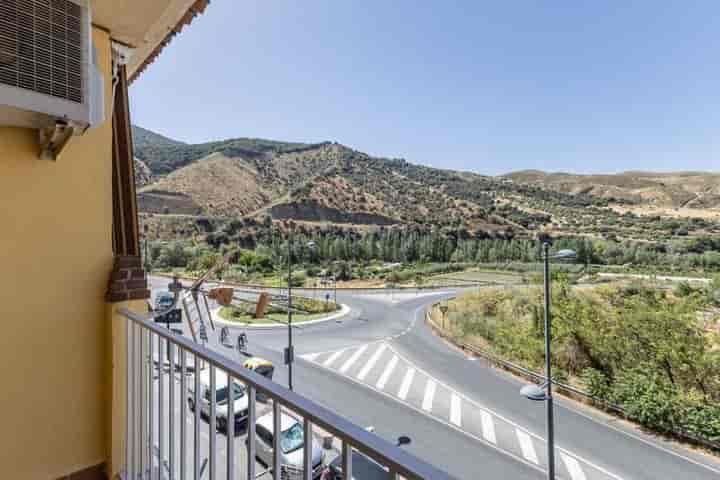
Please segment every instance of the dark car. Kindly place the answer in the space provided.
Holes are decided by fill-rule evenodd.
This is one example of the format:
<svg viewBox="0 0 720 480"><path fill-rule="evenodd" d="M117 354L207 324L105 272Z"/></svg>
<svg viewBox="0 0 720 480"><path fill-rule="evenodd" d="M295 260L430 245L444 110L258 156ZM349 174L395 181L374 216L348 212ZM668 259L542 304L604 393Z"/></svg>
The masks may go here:
<svg viewBox="0 0 720 480"><path fill-rule="evenodd" d="M158 293L155 300L155 310L166 310L174 305L174 296L171 292L167 291L163 291Z"/></svg>
<svg viewBox="0 0 720 480"><path fill-rule="evenodd" d="M357 451L353 451L352 456L352 480L387 480L388 474L386 469L372 459ZM342 457L338 456L328 465L322 477L322 480L343 480L342 461Z"/></svg>

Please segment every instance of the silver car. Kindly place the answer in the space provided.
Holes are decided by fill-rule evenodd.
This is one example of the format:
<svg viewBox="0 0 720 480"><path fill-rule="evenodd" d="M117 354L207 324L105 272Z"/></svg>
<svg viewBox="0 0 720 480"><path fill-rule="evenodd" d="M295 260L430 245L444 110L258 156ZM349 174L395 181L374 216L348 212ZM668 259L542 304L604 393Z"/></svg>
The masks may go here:
<svg viewBox="0 0 720 480"><path fill-rule="evenodd" d="M281 452L282 479L302 479L304 462L303 448L305 443L303 424L297 419L285 413L281 413L281 432L279 441ZM259 460L267 466L273 466L274 417L272 411L256 420L256 454ZM324 453L318 441L313 436L311 440L312 458L312 478L319 478L323 471Z"/></svg>

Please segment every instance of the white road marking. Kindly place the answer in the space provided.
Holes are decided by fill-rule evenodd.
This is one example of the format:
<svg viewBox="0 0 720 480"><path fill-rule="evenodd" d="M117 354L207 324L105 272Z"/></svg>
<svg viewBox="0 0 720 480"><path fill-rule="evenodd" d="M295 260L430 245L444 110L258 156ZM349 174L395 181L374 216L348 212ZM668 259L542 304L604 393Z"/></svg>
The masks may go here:
<svg viewBox="0 0 720 480"><path fill-rule="evenodd" d="M372 390L390 400L396 401L419 414L424 415L428 418L456 431L461 434L476 441L487 445L494 449L500 454L521 462L534 469L543 475L546 472L538 466L529 462L520 456L496 445L489 443L481 437L465 430L454 424L444 419L425 411L418 407L410 403L400 401L397 397L378 388L370 384L364 383L350 376L344 376L347 380L356 384ZM435 382L445 388L450 389L446 385L435 378ZM429 376L427 372L415 367L417 371ZM620 478L609 473L607 474L616 480L621 480ZM475 404L472 400L466 399L474 405ZM393 348L388 346L389 349L394 352ZM330 371L339 375L335 370ZM318 362L318 368L322 368ZM461 398L464 398L460 393Z"/></svg>
<svg viewBox="0 0 720 480"><path fill-rule="evenodd" d="M459 396L453 391L451 395L450 416L450 421L459 427L461 426L461 400Z"/></svg>
<svg viewBox="0 0 720 480"><path fill-rule="evenodd" d="M403 400L407 399L406 398L413 380L415 372L414 368L409 367L404 377L402 384L398 393L398 397Z"/></svg>
<svg viewBox="0 0 720 480"><path fill-rule="evenodd" d="M320 354L321 353L310 353L312 354L307 354L301 355L301 358L311 362L314 362Z"/></svg>
<svg viewBox="0 0 720 480"><path fill-rule="evenodd" d="M618 475L614 474L594 463L578 455L573 453L574 458L596 470L616 480L623 480ZM670 453L714 472L719 471L707 465L682 456L667 450ZM496 412L493 412L494 417L516 428L521 426ZM610 425L605 425L620 432L638 439L661 450L666 450L662 447L625 432ZM478 403L461 393L455 392L459 397L477 408L481 407ZM397 355L404 361L409 364L413 364L410 360L402 355L398 354L392 346L388 346L390 350ZM453 392L454 390L436 377L434 377L437 384ZM593 418L579 411L562 405L566 408L587 418L596 422ZM546 442L544 438L537 434L528 432L531 436L536 438L542 442ZM417 371L429 377L433 377L426 371L416 366L415 367ZM467 434L467 435L477 439L482 439L463 430L459 429ZM416 320L420 310L424 307L420 307L415 311ZM569 452L561 447L557 447L559 451ZM521 458L515 455L509 454L514 458ZM441 420L438 421L451 425ZM528 465L532 465L529 462L525 461ZM420 408L415 410L421 412ZM504 451L502 448L497 450Z"/></svg>
<svg viewBox="0 0 720 480"><path fill-rule="evenodd" d="M574 458L561 452L561 457L569 473L572 480L587 480L585 475L578 461Z"/></svg>
<svg viewBox="0 0 720 480"><path fill-rule="evenodd" d="M323 364L323 365L327 367L331 365L336 360L345 352L345 349L334 352L331 356L327 358Z"/></svg>
<svg viewBox="0 0 720 480"><path fill-rule="evenodd" d="M340 371L341 373L345 373L357 360L367 349L367 345L363 345L363 346L356 350L346 362L341 366Z"/></svg>
<svg viewBox="0 0 720 480"><path fill-rule="evenodd" d="M494 444L497 443L493 419L491 414L484 410L480 410L482 429L483 437L488 441Z"/></svg>
<svg viewBox="0 0 720 480"><path fill-rule="evenodd" d="M364 379L377 362L380 357L386 348L386 343L381 343L380 347L376 350L366 365L361 370L357 377L360 380L364 380Z"/></svg>
<svg viewBox="0 0 720 480"><path fill-rule="evenodd" d="M430 417L478 441L483 441L495 447L500 452L521 461L534 468L539 469L539 465L527 459L509 452L484 438L479 437L461 428L461 401L465 400L477 408L478 404L461 393L455 391L447 385L424 370L414 366L415 370L433 379L435 384L444 387L452 393L451 402L450 423L432 415L428 410L421 409L409 404L404 404L420 413L424 413ZM358 375L358 379L363 380L379 360L385 350L389 350L393 353L393 357L387 366L380 380L375 387L359 382L351 377L345 376L350 380L375 390L391 399L397 399L397 397L383 391L384 387L399 359L411 365L410 361L402 355L398 354L392 346L382 343ZM579 456L572 454L570 461L575 461L580 466L579 462L585 463L591 468L595 469L616 480L621 480L620 477ZM667 452L711 471L718 471L711 467L668 450ZM610 426L615 430L642 441L661 450L667 450L641 438ZM520 426L497 413L492 413L495 417L515 427ZM528 436L544 442L543 438L535 433L527 432ZM582 476L570 480L587 480L581 468L579 471ZM347 347L339 352L332 352L334 356L338 356L347 351ZM421 307L415 311L414 324L418 317ZM405 332L386 339L389 340L402 336ZM568 450L558 447L558 451L562 454ZM312 355L322 355L329 352L320 352ZM322 365L328 365L328 358ZM576 410L570 409L576 413L583 414ZM594 421L592 417L583 415ZM338 358L332 358L333 362Z"/></svg>
<svg viewBox="0 0 720 480"><path fill-rule="evenodd" d="M435 381L428 377L428 379L425 390L422 406L423 410L430 412L432 411L432 406L435 393L436 389L436 385Z"/></svg>
<svg viewBox="0 0 720 480"><path fill-rule="evenodd" d="M525 459L536 464L540 464L534 446L532 439L529 434L521 430L516 428L516 434L521 447L522 453Z"/></svg>
<svg viewBox="0 0 720 480"><path fill-rule="evenodd" d="M383 390L398 361L397 355L394 355L386 367L380 378L377 383L376 386L379 390Z"/></svg>

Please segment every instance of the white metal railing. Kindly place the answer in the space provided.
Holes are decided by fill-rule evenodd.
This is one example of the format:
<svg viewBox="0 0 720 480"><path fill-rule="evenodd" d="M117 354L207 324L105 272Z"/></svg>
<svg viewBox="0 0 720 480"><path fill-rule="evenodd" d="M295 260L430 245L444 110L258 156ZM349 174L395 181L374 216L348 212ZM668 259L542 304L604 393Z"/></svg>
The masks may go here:
<svg viewBox="0 0 720 480"><path fill-rule="evenodd" d="M119 311L127 320L127 388L126 479L175 479L249 479L270 475L275 480L317 480L321 469L312 464L313 428L322 429L341 443L342 478L352 479L352 463L354 450L371 458L386 469L388 479L404 478L410 480L450 480L449 475L349 421L345 418L287 389L225 357L153 322L152 315L142 315L123 308ZM274 432L280 432L281 412L289 412L301 422L304 434L302 467L294 468L282 463L279 434L273 435L272 459L264 472L256 470L256 421L258 417L258 392L269 399L264 405L272 406ZM247 411L241 411L247 432L245 449L236 448L235 424L235 393L233 380L243 385L248 399ZM218 372L227 383L227 412L221 419L226 431L225 437L218 434L218 406L216 391ZM210 382L207 439L204 431L201 439L201 370L208 373ZM247 456L242 464L237 458L243 453ZM188 404L193 405L193 412L188 412ZM225 462L217 462L222 455Z"/></svg>

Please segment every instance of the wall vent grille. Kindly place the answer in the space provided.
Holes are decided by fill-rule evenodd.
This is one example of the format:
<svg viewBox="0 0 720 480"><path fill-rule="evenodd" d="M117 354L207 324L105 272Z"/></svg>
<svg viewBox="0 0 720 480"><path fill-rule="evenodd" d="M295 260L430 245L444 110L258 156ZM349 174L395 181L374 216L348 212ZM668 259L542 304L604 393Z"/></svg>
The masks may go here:
<svg viewBox="0 0 720 480"><path fill-rule="evenodd" d="M83 36L87 34L84 30L83 7L69 0L0 0L0 83L52 96L77 103L84 103L83 75L84 51Z"/></svg>

